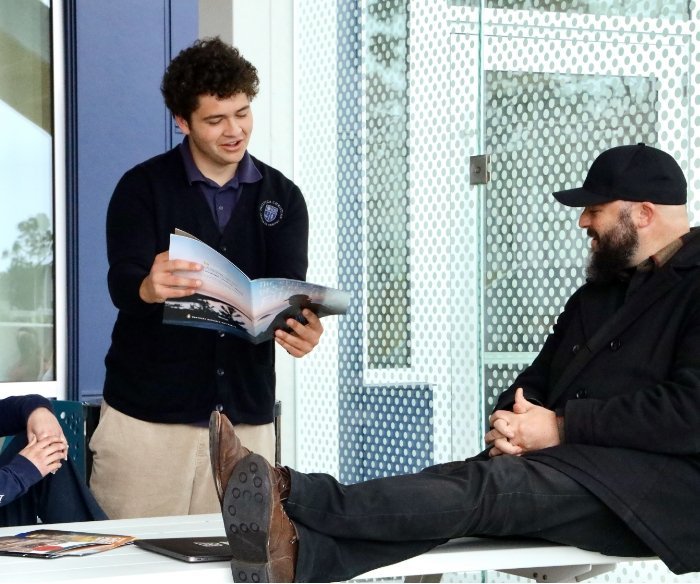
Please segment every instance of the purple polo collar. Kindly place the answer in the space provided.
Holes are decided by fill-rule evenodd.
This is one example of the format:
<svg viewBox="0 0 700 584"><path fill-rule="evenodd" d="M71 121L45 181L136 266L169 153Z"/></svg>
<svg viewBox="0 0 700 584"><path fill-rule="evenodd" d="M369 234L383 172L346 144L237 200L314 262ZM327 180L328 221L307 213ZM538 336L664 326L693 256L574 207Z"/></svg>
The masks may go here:
<svg viewBox="0 0 700 584"><path fill-rule="evenodd" d="M186 135L179 148L182 155L186 174L189 183L201 182L209 186L218 189L229 188L238 189L240 183L253 183L262 179L262 175L255 165L248 151L246 151L238 166L236 173L226 184L220 186L210 179L204 176L195 163L190 149L188 137Z"/></svg>

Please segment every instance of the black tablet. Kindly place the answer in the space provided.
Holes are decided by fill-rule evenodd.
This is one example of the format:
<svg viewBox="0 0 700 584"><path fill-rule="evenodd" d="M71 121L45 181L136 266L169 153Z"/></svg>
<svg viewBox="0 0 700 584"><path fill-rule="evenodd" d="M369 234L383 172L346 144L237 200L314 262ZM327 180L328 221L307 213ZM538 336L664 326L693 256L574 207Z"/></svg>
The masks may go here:
<svg viewBox="0 0 700 584"><path fill-rule="evenodd" d="M202 537L161 538L153 539L138 539L134 541L135 545L147 550L188 562L228 561L232 558L228 542L225 537L208 536Z"/></svg>

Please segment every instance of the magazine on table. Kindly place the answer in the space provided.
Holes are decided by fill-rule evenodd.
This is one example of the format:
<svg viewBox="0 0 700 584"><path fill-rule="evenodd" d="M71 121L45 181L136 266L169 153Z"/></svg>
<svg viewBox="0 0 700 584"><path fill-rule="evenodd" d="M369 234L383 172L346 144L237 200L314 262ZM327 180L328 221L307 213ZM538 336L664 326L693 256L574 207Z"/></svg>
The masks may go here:
<svg viewBox="0 0 700 584"><path fill-rule="evenodd" d="M136 537L119 535L46 529L41 529L18 534L14 536L0 536L0 555L20 556L50 559L60 557L89 555L118 547L134 541Z"/></svg>
<svg viewBox="0 0 700 584"><path fill-rule="evenodd" d="M165 301L163 322L169 324L207 328L234 334L256 344L271 339L277 328L287 329L286 320L291 317L303 322L302 310L307 307L320 317L345 314L349 305L350 295L344 291L298 280L282 278L262 278L251 280L232 262L203 242L182 230L177 230L170 237L169 258L186 260L200 264L204 267L198 272L183 271L178 273L202 281L197 293L183 298L172 298Z"/></svg>

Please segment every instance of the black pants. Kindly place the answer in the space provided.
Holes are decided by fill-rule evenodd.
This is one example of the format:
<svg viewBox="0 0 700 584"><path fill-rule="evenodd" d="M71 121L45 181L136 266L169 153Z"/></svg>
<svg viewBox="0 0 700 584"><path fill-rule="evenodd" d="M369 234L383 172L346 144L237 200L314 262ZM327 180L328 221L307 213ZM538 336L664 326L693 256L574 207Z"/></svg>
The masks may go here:
<svg viewBox="0 0 700 584"><path fill-rule="evenodd" d="M502 456L489 459L482 457L430 467L416 474L378 479L352 485L342 485L329 475L291 472L291 493L284 506L299 532L299 555L296 574L297 582L341 581L378 567L394 563L427 551L451 538L466 536L515 536L532 537L619 556L642 556L653 555L650 549L615 515L592 494L569 477L539 462L522 457Z"/></svg>
<svg viewBox="0 0 700 584"><path fill-rule="evenodd" d="M71 459L63 463L61 468L55 474L50 474L34 485L22 496L0 507L0 526L32 525L37 523L37 517L43 524L81 521L102 520L107 518L80 476ZM7 463L27 445L26 435L22 434L15 437L0 455L0 465Z"/></svg>

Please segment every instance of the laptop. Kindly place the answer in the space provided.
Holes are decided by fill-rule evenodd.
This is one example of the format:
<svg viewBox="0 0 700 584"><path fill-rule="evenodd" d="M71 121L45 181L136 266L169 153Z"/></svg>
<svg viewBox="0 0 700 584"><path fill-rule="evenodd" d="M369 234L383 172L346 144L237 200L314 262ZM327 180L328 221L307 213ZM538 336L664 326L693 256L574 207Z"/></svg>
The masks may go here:
<svg viewBox="0 0 700 584"><path fill-rule="evenodd" d="M163 538L149 539L137 539L133 543L141 548L187 562L201 562L228 561L232 559L229 545L226 537L208 536L200 537Z"/></svg>

